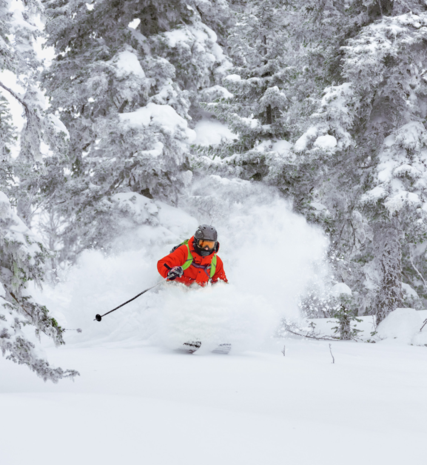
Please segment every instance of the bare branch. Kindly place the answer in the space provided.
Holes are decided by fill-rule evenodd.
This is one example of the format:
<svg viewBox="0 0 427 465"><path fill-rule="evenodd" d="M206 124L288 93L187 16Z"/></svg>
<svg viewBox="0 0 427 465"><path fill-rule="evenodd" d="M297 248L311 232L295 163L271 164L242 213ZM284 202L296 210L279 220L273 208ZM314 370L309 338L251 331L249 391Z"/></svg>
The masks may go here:
<svg viewBox="0 0 427 465"><path fill-rule="evenodd" d="M424 278L420 272L416 267L414 263L413 264L413 259L411 255L410 256L410 261L414 269L420 277L422 280L426 289L427 289L427 284Z"/></svg>
<svg viewBox="0 0 427 465"><path fill-rule="evenodd" d="M335 363L335 359L332 352L331 344L329 344L330 352L333 362L332 360L333 365Z"/></svg>
<svg viewBox="0 0 427 465"><path fill-rule="evenodd" d="M308 335L297 333L293 331L288 328L285 330L295 335L302 337L304 337L317 340L321 340L334 341L339 339L340 338L328 337L320 337L307 334Z"/></svg>
<svg viewBox="0 0 427 465"><path fill-rule="evenodd" d="M17 101L23 105L27 114L31 111L30 110L28 106L21 97L9 88L6 86L0 81L0 87L4 88L7 92L9 92Z"/></svg>

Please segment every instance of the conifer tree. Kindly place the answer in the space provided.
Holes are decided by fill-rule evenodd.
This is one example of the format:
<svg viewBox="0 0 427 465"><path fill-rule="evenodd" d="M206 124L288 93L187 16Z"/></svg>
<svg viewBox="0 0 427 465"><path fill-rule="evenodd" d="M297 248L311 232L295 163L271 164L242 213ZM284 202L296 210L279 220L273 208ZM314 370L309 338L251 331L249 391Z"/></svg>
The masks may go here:
<svg viewBox="0 0 427 465"><path fill-rule="evenodd" d="M9 107L7 100L0 94L0 189L5 190L10 183L11 173L11 148L15 141L16 137L16 131L13 125Z"/></svg>
<svg viewBox="0 0 427 465"><path fill-rule="evenodd" d="M20 364L24 364L45 380L56 382L61 378L77 376L77 371L51 367L37 346L41 333L49 337L58 345L63 344L63 330L54 319L50 317L47 309L32 299L28 292L28 283L32 282L40 286L45 274L46 250L15 212L14 208L5 192L12 196L14 204L27 223L31 222L33 199L40 195L39 182L41 148L41 141L51 142L59 135L57 129L63 128L55 118L44 114L42 95L37 86L38 63L34 50L34 39L39 33L32 20L40 10L39 2L33 0L25 2L26 9L22 12L18 10L11 11L9 2L0 0L0 70L6 70L14 73L19 84L24 90L23 95L0 82L0 91L9 93L22 106L26 120L20 136L20 149L18 157L13 161L10 155L16 136L9 109L4 97L0 94L0 349L6 358ZM32 339L23 328L28 325L33 327L36 337Z"/></svg>
<svg viewBox="0 0 427 465"><path fill-rule="evenodd" d="M222 82L228 91L221 94L212 102L205 102L205 108L230 127L240 137L235 142L219 147L215 154L222 156L240 154L233 157L231 174L237 166L245 165L244 169L237 168L237 173L245 178L260 180L269 172L263 151L268 151L270 143L289 135L289 125L282 117L289 106L289 99L284 90L287 78L282 59L286 49L285 45L286 33L284 33L288 20L286 16L285 2L273 0L263 1L256 0L248 3L243 7L236 4L235 25L228 38L228 50L234 66Z"/></svg>
<svg viewBox="0 0 427 465"><path fill-rule="evenodd" d="M51 367L47 361L40 353L40 349L36 347L37 339L42 333L49 337L58 345L64 344L63 331L54 318L50 317L46 308L33 300L26 290L28 282L32 281L40 285L44 275L44 262L47 255L44 248L14 212L6 195L0 191L0 348L4 356L8 359L19 364L25 364L41 378L55 382L66 377L75 377L78 373L74 370L66 370ZM22 329L27 325L34 325L36 338L33 342Z"/></svg>
<svg viewBox="0 0 427 465"><path fill-rule="evenodd" d="M402 288L401 283L402 279L401 272L401 232L397 220L391 222L381 222L376 224L375 239L377 246L376 253L377 265L379 269L380 280L379 284L380 290L375 303L376 313L376 323L378 324L392 311L402 304Z"/></svg>
<svg viewBox="0 0 427 465"><path fill-rule="evenodd" d="M420 292L426 270L415 245L426 240L423 204L425 196L423 158L424 148L425 88L424 71L427 67L423 49L425 30L426 4L421 1L394 1L283 2L272 1L239 5L240 17L230 39L234 61L239 64L224 82L233 95L208 105L241 136L237 143L222 146L209 154L223 158L220 163L200 154L195 157L195 165L207 170L271 183L293 198L295 209L322 226L331 238L330 256L338 281L347 283L353 291L360 314L379 312L379 321L399 304L401 293L399 276ZM274 13L271 28L266 27L277 52L272 76L257 73L257 66L246 66L256 74L244 73L244 66L254 55L262 65L262 13L270 8ZM277 104L278 132L271 131L260 103L267 83L275 79L282 96L275 96L272 105ZM390 234L373 234L377 224L383 224ZM281 138L287 139L292 145L279 142ZM384 306L377 303L388 301L387 311Z"/></svg>
<svg viewBox="0 0 427 465"><path fill-rule="evenodd" d="M227 4L224 0L198 1L96 1L89 3L46 0L48 45L55 47L56 56L51 66L43 75L51 105L51 111L63 121L70 134L70 144L67 159L56 158L50 166L57 183L50 199L50 209L66 220L62 236L64 254L72 257L85 248L104 246L116 232L113 195L122 192L134 192L176 204L178 193L191 178L187 165L187 151L194 134L190 127L194 118L199 117L198 92L216 85L228 63L218 43L218 37L224 27L221 18L226 18Z"/></svg>
<svg viewBox="0 0 427 465"><path fill-rule="evenodd" d="M360 310L376 313L379 322L400 304L402 294L401 279L403 268L401 264L409 263L408 256L414 252L416 244L424 241L426 236L423 204L425 196L422 180L424 176L423 158L425 129L422 123L426 115L423 109L426 89L422 75L427 66L423 45L425 38L426 7L423 2L411 2L412 13L408 11L406 2L378 2L377 9L368 8L364 16L372 20L359 28L342 49L343 57L340 82L325 89L324 95L311 119L312 124L294 145L304 163L300 167L313 165L315 174L308 183L311 190L305 210L312 210L315 217L322 218L330 232L336 252L343 258L340 277L358 291ZM404 280L413 287L419 287L419 276L405 267Z"/></svg>
<svg viewBox="0 0 427 465"><path fill-rule="evenodd" d="M25 120L19 139L20 144L18 158L12 163L14 176L20 181L10 188L9 197L17 207L21 219L25 222L27 226L31 226L34 209L42 203L41 194L41 187L39 182L43 169L41 162L43 154L42 144L51 151L58 151L63 150L64 138L66 131L61 122L53 115L48 115L45 110L46 104L45 98L39 84L39 75L42 64L35 51L35 40L42 35L36 23L41 19L43 10L41 3L37 0L26 0L24 4L25 10L12 9L10 4L4 1L0 6L3 10L0 25L1 50L0 57L0 69L9 71L15 76L19 91L13 89L5 84L0 80L0 89L10 95L21 106Z"/></svg>

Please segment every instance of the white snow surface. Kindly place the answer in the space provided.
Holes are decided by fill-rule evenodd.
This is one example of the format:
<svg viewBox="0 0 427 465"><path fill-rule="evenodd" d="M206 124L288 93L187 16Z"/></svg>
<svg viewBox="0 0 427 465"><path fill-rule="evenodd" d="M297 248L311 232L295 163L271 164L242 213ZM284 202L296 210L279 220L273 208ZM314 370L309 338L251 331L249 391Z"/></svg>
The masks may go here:
<svg viewBox="0 0 427 465"><path fill-rule="evenodd" d="M324 136L319 136L314 143L314 146L323 149L331 149L337 146L337 141L335 137L331 135L322 135Z"/></svg>
<svg viewBox="0 0 427 465"><path fill-rule="evenodd" d="M128 77L131 73L141 78L145 78L145 74L143 70L135 53L129 50L125 50L119 53L115 63L116 69L116 75L119 77Z"/></svg>
<svg viewBox="0 0 427 465"><path fill-rule="evenodd" d="M211 465L259 464L280 465L284 463L303 465L359 465L366 462L390 465L424 465L427 406L425 401L427 348L396 345L364 344L338 342L331 345L335 361L332 365L328 342L298 340L273 340L261 350L238 355L231 353L227 356L198 354L184 355L137 343L93 344L89 347L75 345L47 352L53 363L81 369L81 377L74 382L44 383L27 369L0 358L0 439L1 463L5 465L53 465L59 463L66 465L101 463L106 465L147 463L153 465L200 463ZM286 357L281 354L284 344Z"/></svg>
<svg viewBox="0 0 427 465"><path fill-rule="evenodd" d="M241 79L240 75L234 74L232 74L225 77L225 80L232 82L237 82L241 81Z"/></svg>
<svg viewBox="0 0 427 465"><path fill-rule="evenodd" d="M427 324L423 327L422 331L418 330L413 337L411 341L413 345L427 347ZM423 326L427 319L427 312L425 312L423 323L422 327Z"/></svg>
<svg viewBox="0 0 427 465"><path fill-rule="evenodd" d="M301 340L294 338L272 338L281 317L298 320L298 298L312 279L318 279L328 243L322 233L293 212L290 206L272 189L245 181L209 176L192 183L178 208L131 193L118 194L113 200L135 218L136 227L123 232L110 255L87 250L58 286L28 290L41 303L45 303L66 331L67 346L56 349L43 339L45 350L52 365L80 370L81 375L74 382L44 383L26 368L0 357L0 463L6 465L54 465L60 456L61 465L89 464L146 463L153 465L200 463L207 465L248 465L292 463L298 465L358 465L366 460L386 465L424 465L427 407L425 400L427 349L406 344L332 342L333 365L328 342ZM102 314L161 280L156 272L156 260L167 254L172 247L193 234L199 222L213 223L219 231L220 251L230 283L191 289L178 284L162 284L99 322L93 321L96 313ZM174 350L186 340L202 340L202 348L193 355L179 354ZM232 350L228 356L211 354L212 349L224 342L232 343Z"/></svg>
<svg viewBox="0 0 427 465"><path fill-rule="evenodd" d="M300 152L306 150L307 148L308 143L316 137L318 133L318 128L314 127L316 126L310 126L306 131L294 144L294 148L296 152Z"/></svg>
<svg viewBox="0 0 427 465"><path fill-rule="evenodd" d="M378 337L385 340L390 343L397 341L402 343L411 344L413 339L420 329L422 325L421 313L411 308L399 308L392 312L379 324L377 329Z"/></svg>
<svg viewBox="0 0 427 465"><path fill-rule="evenodd" d="M140 22L141 22L139 18L135 18L135 19L131 21L128 25L128 27L133 28L131 29L135 29L139 26Z"/></svg>
<svg viewBox="0 0 427 465"><path fill-rule="evenodd" d="M221 143L222 140L230 141L238 138L238 136L231 131L226 125L218 121L207 119L203 119L197 123L194 129L196 133L196 138L193 143L203 146L217 145Z"/></svg>
<svg viewBox="0 0 427 465"><path fill-rule="evenodd" d="M366 193L362 195L361 200L362 203L372 203L376 202L380 199L386 197L387 193L383 186L377 186L376 187Z"/></svg>
<svg viewBox="0 0 427 465"><path fill-rule="evenodd" d="M166 130L172 133L179 131L183 131L190 142L193 142L196 136L195 132L188 127L187 121L183 118L169 105L160 105L150 102L144 107L140 108L134 112L131 112L120 114L119 117L123 124L133 128L138 128L142 126L147 126L157 124L161 126Z"/></svg>
<svg viewBox="0 0 427 465"><path fill-rule="evenodd" d="M292 144L286 140L282 139L284 140L279 140L273 143L273 145L272 149L277 152L282 154L286 154L291 150L292 146Z"/></svg>

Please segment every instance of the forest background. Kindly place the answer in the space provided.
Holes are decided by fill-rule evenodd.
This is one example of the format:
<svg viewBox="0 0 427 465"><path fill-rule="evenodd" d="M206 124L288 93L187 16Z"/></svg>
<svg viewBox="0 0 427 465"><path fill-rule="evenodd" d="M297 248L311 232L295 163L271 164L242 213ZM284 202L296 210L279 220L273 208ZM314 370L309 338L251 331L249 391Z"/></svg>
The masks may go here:
<svg viewBox="0 0 427 465"><path fill-rule="evenodd" d="M12 361L26 364L44 379L59 380L76 372L50 366L22 330L28 323L61 345L64 330L28 292L28 282L60 282L61 276L88 248L108 252L126 224L156 224L155 200L172 206L193 205L210 210L225 207L200 198L188 189L197 182L209 182L216 189L222 189L226 180L244 180L232 195L245 196L248 183L266 186L292 203L293 210L321 228L328 238L329 287L314 281L301 298L300 308L308 317L340 316L348 320L363 315L375 315L378 324L397 307L425 308L427 296L426 238L427 192L427 1L416 0L235 1L231 0L119 1L0 0L0 296L4 301L0 315L0 347ZM195 128L205 123L219 137L196 145ZM13 118L11 109L18 102L24 118L21 127ZM336 283L346 284L338 299L327 291Z"/></svg>

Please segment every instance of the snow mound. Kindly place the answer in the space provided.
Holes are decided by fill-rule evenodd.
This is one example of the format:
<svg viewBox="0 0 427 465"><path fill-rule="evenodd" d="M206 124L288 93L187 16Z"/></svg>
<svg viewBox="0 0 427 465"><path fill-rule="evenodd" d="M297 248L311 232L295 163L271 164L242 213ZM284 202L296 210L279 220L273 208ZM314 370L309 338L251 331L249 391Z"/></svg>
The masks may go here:
<svg viewBox="0 0 427 465"><path fill-rule="evenodd" d="M414 345L421 346L426 346L427 348L427 326L425 326L421 332L419 331L415 334L412 340L412 344Z"/></svg>
<svg viewBox="0 0 427 465"><path fill-rule="evenodd" d="M198 353L209 352L222 343L232 343L234 351L238 351L252 348L265 338L266 334L273 329L270 325L275 311L264 296L242 293L239 288L232 284L228 285L224 283L202 288L196 285L188 288L181 284L164 286L160 293L161 297L157 324L158 330L151 340L158 345L172 349L180 347L183 341L202 341L202 346Z"/></svg>
<svg viewBox="0 0 427 465"><path fill-rule="evenodd" d="M138 77L143 78L146 76L140 64L137 56L129 50L124 50L118 54L116 65L116 75L119 77L128 77L131 73Z"/></svg>
<svg viewBox="0 0 427 465"><path fill-rule="evenodd" d="M316 127L312 126L313 127L308 128L306 132L295 142L294 149L297 152L301 152L307 149L307 145L317 136L318 130Z"/></svg>
<svg viewBox="0 0 427 465"><path fill-rule="evenodd" d="M231 82L237 82L241 81L241 79L240 75L234 74L233 74L225 77L225 80Z"/></svg>
<svg viewBox="0 0 427 465"><path fill-rule="evenodd" d="M239 137L231 131L227 126L223 124L218 121L203 119L195 125L196 138L194 143L202 146L218 145L223 140L231 141Z"/></svg>
<svg viewBox="0 0 427 465"><path fill-rule="evenodd" d="M274 143L272 149L277 152L280 153L285 154L289 152L292 148L292 144L286 140L278 140L278 141Z"/></svg>
<svg viewBox="0 0 427 465"><path fill-rule="evenodd" d="M196 136L195 132L188 127L187 121L183 118L169 105L160 105L150 102L144 107L140 108L134 112L123 113L118 116L123 124L131 128L139 128L142 126L159 125L167 131L172 134L180 131L184 133L190 142L193 142Z"/></svg>
<svg viewBox="0 0 427 465"><path fill-rule="evenodd" d="M314 143L314 146L323 149L331 149L337 146L337 141L335 137L330 135L325 135L318 137Z"/></svg>
<svg viewBox="0 0 427 465"><path fill-rule="evenodd" d="M381 199L385 198L387 195L387 191L381 186L376 186L376 187L362 195L361 200L362 204L369 203L374 203Z"/></svg>
<svg viewBox="0 0 427 465"><path fill-rule="evenodd" d="M384 339L390 341L394 341L407 344L411 344L415 334L419 331L422 324L422 320L420 314L416 310L409 308L398 308L387 316L378 326L377 332L380 339Z"/></svg>

